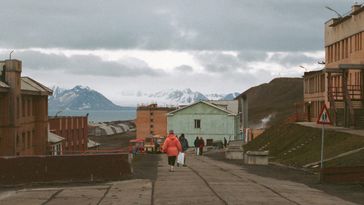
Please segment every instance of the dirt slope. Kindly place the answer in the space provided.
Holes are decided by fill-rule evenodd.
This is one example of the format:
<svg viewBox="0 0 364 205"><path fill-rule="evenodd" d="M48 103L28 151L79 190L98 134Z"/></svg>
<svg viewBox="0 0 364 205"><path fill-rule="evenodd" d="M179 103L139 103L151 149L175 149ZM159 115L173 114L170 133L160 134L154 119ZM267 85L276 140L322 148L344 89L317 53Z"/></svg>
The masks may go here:
<svg viewBox="0 0 364 205"><path fill-rule="evenodd" d="M271 119L268 123L268 125L276 124L276 123L286 119L291 115L295 113L295 103L299 103L303 102L303 78L275 78L271 82L259 85L260 86L253 87L244 92L248 97L249 109L249 123L250 127L257 127L261 126L261 120L267 116L272 115Z"/></svg>

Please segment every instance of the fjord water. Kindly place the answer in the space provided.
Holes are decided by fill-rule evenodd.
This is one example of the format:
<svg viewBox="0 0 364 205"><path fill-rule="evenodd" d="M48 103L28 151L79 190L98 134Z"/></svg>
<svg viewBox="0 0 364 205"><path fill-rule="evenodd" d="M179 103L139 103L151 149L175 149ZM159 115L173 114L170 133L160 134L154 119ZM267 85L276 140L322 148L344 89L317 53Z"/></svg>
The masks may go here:
<svg viewBox="0 0 364 205"><path fill-rule="evenodd" d="M116 121L119 120L134 120L136 117L136 108L126 108L128 109L116 110L65 110L59 113L58 112L58 116L83 116L87 115L87 112L89 114L88 119L89 121L98 122ZM56 110L49 110L49 111L48 115L51 117L55 116L58 111Z"/></svg>

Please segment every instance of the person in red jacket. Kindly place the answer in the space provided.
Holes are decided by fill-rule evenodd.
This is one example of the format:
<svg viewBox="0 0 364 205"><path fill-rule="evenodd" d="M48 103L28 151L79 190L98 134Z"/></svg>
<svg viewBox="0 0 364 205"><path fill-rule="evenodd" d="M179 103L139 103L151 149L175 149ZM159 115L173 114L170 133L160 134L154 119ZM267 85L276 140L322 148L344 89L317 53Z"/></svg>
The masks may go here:
<svg viewBox="0 0 364 205"><path fill-rule="evenodd" d="M177 157L180 151L181 153L182 149L182 148L180 143L178 139L174 134L173 130L170 130L168 135L163 145L163 150L168 156L168 163L170 167L170 170L168 171L172 172L174 171L174 167L176 160Z"/></svg>

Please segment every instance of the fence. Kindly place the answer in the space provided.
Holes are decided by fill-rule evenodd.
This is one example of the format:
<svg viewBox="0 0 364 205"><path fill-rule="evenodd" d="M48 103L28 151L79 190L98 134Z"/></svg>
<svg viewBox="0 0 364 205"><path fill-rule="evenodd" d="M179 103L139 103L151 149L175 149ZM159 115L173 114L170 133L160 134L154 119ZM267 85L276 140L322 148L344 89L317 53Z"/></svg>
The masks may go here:
<svg viewBox="0 0 364 205"><path fill-rule="evenodd" d="M0 157L0 184L3 185L26 184L27 183L42 182L65 181L65 182L74 181L88 181L111 180L115 180L120 179L131 174L131 166L128 161L128 154L115 153L111 154L76 155L54 156L34 156Z"/></svg>

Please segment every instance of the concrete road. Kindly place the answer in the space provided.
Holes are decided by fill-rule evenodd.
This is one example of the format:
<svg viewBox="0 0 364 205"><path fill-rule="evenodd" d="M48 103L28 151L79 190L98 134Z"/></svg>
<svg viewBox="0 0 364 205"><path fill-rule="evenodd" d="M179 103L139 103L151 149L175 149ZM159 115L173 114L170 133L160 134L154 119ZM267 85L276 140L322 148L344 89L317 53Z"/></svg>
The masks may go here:
<svg viewBox="0 0 364 205"><path fill-rule="evenodd" d="M246 204L250 205L261 204L277 204L281 205L288 204L318 204L322 205L329 204L331 205L336 204L344 205L353 203L349 202L299 183L262 177L249 173L239 166L213 160L203 156L194 156L190 154L187 159L188 167L176 167L176 172L169 172L168 169L166 156L162 155L158 165L158 176L155 182L145 179L130 180L108 183L100 185L72 187L59 187L36 189L26 189L14 191L9 191L0 193L0 205L54 205L91 204L100 205L114 204L169 205L180 204L197 205L206 204L210 205L239 204Z"/></svg>
<svg viewBox="0 0 364 205"><path fill-rule="evenodd" d="M298 183L262 177L249 173L239 166L213 160L203 156L196 156L190 155L188 161L188 167L177 168L175 172L169 172L166 159L160 161L158 172L158 177L155 183L153 200L155 205L164 204L187 204L191 205L196 204L237 204L251 205L260 204L279 205L288 204L313 205L311 204L329 205L338 204L343 205L355 203L348 202L334 196L331 196L323 192Z"/></svg>
<svg viewBox="0 0 364 205"><path fill-rule="evenodd" d="M85 186L73 187L51 188L31 189L27 189L15 191L9 191L0 193L0 205L109 205L132 204L149 205L151 204L152 182L149 180L126 180L128 181L114 182L103 185Z"/></svg>

